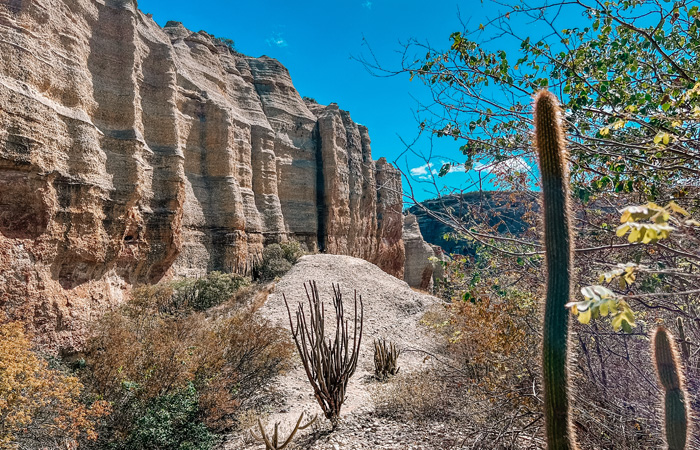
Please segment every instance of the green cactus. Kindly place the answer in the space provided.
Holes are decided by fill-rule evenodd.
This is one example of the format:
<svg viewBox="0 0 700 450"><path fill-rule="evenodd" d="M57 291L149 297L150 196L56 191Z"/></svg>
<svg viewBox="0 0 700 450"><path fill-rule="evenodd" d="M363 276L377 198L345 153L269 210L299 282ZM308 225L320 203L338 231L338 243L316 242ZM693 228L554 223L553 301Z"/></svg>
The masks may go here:
<svg viewBox="0 0 700 450"><path fill-rule="evenodd" d="M568 450L577 448L573 431L570 425L570 410L568 396L568 341L569 315L565 306L571 297L571 275L573 264L573 241L569 202L569 174L560 106L557 98L549 91L540 91L535 97L535 144L538 154L542 185L547 276L547 289L543 330L543 378L547 448L551 450Z"/></svg>
<svg viewBox="0 0 700 450"><path fill-rule="evenodd" d="M677 325L679 333L679 337L681 344L681 350L684 360L688 361L690 354L690 342L686 338L684 330L683 318L679 317L677 319Z"/></svg>
<svg viewBox="0 0 700 450"><path fill-rule="evenodd" d="M684 383L677 352L672 336L664 327L659 326L652 337L653 347L653 356L660 384L665 392L664 407L664 420L665 434L668 450L685 450L688 437L688 413Z"/></svg>

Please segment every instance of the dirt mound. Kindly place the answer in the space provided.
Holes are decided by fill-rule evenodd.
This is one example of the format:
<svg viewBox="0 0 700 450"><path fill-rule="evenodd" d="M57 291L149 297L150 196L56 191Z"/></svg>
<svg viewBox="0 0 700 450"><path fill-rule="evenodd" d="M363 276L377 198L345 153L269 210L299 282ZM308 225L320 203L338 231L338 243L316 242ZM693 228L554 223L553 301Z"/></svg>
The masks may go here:
<svg viewBox="0 0 700 450"><path fill-rule="evenodd" d="M371 396L377 382L373 380L373 339L384 338L394 342L402 349L411 348L432 351L435 345L435 340L420 322L423 313L429 308L442 302L435 297L412 290L405 282L385 273L375 265L361 259L346 256L330 255L310 255L303 257L278 283L261 310L263 315L274 323L289 329L289 320L282 296L283 292L291 307L295 309L298 302L307 301L303 284L311 279L317 282L320 296L326 306L327 323L332 320L332 283L340 285L344 300L346 317L352 318L354 289L364 302L364 331L357 371L351 380L342 412L343 425L328 439L320 440L309 449L340 449L381 448L374 443L363 443L351 438L355 424L362 422L374 408ZM302 411L319 415L319 421L326 422L314 398L300 360L296 357L293 370L279 377L275 385L279 393L279 402L269 405L268 425L280 420L283 428L293 423ZM402 372L418 370L424 365L425 353L407 352L400 356L399 363ZM224 448L231 449L258 448L242 433L231 437ZM327 326L326 334L331 333Z"/></svg>

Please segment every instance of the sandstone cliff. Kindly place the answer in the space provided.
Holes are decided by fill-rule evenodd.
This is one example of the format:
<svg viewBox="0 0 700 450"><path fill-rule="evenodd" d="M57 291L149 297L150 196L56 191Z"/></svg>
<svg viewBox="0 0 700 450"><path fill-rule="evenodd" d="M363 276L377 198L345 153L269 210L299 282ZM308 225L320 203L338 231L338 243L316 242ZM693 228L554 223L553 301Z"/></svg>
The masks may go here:
<svg viewBox="0 0 700 450"><path fill-rule="evenodd" d="M193 33L174 21L162 29L138 10L134 0L6 0L0 3L0 308L15 317L27 318L33 324L40 343L52 343L58 348L79 346L85 321L109 305L121 302L124 291L137 282L155 282L168 275L197 275L209 270L249 271L259 260L264 244L295 238L313 249L365 258L401 279L403 275L403 257L400 173L384 161L372 161L368 131L335 105L325 106L303 101L293 85L288 71L275 59L247 57L232 51L205 33Z"/></svg>

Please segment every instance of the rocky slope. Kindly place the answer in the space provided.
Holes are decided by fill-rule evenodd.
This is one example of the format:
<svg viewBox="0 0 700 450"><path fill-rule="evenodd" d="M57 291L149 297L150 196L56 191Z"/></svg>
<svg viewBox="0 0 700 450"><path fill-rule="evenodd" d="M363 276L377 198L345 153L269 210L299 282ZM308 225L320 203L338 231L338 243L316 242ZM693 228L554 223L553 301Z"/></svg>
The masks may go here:
<svg viewBox="0 0 700 450"><path fill-rule="evenodd" d="M341 411L343 420L340 428L330 435L313 442L302 442L309 437L309 431L300 433L297 448L320 450L439 448L445 447L428 444L416 446L415 434L405 430L416 427L415 422L410 425L381 422L383 434L395 435L380 444L374 432L381 423L375 418L370 426L366 426L367 419L371 420L375 409L376 391L382 384L374 380L373 339L386 339L404 350L398 360L401 374L419 372L433 366L433 361L425 355L438 351L439 340L421 321L425 312L433 308L439 309L444 303L437 298L410 289L407 283L389 275L364 260L347 256L327 255L309 255L301 258L291 271L281 278L259 312L272 323L290 330L289 318L283 296L294 311L299 303L304 304L308 315L308 306L304 282L316 279L320 298L324 302L326 314L326 336L334 336L333 295L331 282L338 283L343 297L345 317L352 322L354 315L354 291L362 298L364 315L363 330L357 369L348 385L347 398ZM270 426L279 420L286 429L304 410L309 416L319 414L318 426L327 427L327 423L317 403L300 359L295 358L294 368L278 377L274 382L275 390L274 400L265 405L269 416L266 421ZM224 446L225 450L254 449L262 446L251 440L246 428L229 436ZM348 329L352 337L353 329L351 323ZM428 436L434 444L436 436ZM457 433L450 432L452 440Z"/></svg>
<svg viewBox="0 0 700 450"><path fill-rule="evenodd" d="M295 238L311 249L363 258L402 278L403 269L400 173L384 161L372 161L368 131L335 105L325 106L303 101L293 85L288 71L274 58L253 58L238 54L205 33L193 33L174 21L162 29L138 10L134 0L8 0L0 3L0 309L32 321L40 342L60 348L79 346L86 320L109 304L119 303L130 284L156 281L168 275L197 275L209 270L249 271L259 260L264 244Z"/></svg>
<svg viewBox="0 0 700 450"><path fill-rule="evenodd" d="M432 260L432 258L438 258L442 259L443 255L442 249L436 246L432 246L424 240L418 223L415 215L409 213L404 215L403 234L405 253L404 276L404 280L409 286L430 291L433 287L434 280L436 276L440 277L444 276L441 272L441 266L437 262Z"/></svg>

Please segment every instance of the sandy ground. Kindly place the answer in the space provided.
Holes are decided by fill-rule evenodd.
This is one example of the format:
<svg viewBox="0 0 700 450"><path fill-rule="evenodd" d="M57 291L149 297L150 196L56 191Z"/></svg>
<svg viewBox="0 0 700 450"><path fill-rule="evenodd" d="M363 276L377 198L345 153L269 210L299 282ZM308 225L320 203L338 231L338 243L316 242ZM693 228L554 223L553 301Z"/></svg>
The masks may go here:
<svg viewBox="0 0 700 450"><path fill-rule="evenodd" d="M371 263L352 257L332 255L309 255L303 257L277 284L260 312L274 323L289 330L290 325L282 294L284 293L291 307L307 301L303 283L315 279L326 310L327 336L333 332L328 323L334 321L332 302L332 283L339 283L343 296L346 318L353 318L354 289L362 297L364 308L364 331L357 369L348 386L347 397L342 409L342 423L335 432L326 435L318 430L329 428L315 399L300 360L297 356L292 370L278 377L274 384L278 401L266 405L270 415L265 419L269 429L276 422L281 422L282 430L294 424L301 412L319 415L316 438L309 443L308 430L300 432L295 441L302 442L296 448L344 450L357 449L411 449L452 448L458 438L444 438L451 442L437 443L445 433L434 427L422 431L418 425L393 423L373 417L374 403L371 395L378 383L374 378L373 343L374 338L383 338L394 342L402 349L411 348L433 352L437 341L420 322L425 310L443 302L432 296L412 290L405 282L387 274ZM427 364L424 352L407 352L400 355L399 362L402 372L421 370ZM250 439L246 431L229 437L224 446L225 450L265 448Z"/></svg>

